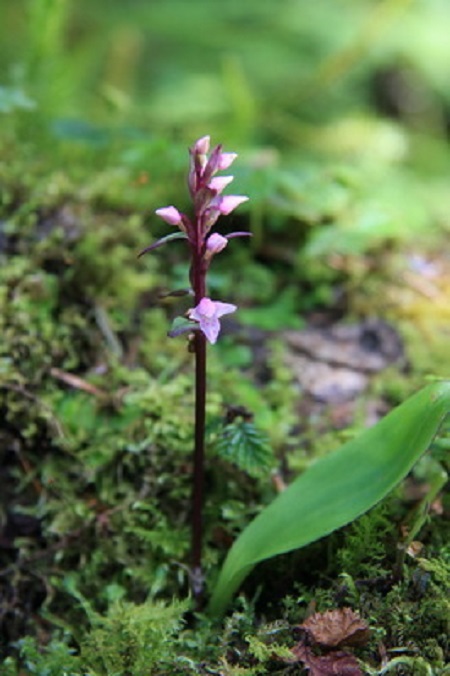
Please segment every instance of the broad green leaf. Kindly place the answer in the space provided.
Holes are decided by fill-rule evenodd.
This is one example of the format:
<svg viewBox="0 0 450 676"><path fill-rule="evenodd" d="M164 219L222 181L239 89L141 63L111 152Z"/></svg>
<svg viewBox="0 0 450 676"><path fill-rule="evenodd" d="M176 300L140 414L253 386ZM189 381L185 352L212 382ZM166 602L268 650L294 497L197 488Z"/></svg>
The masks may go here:
<svg viewBox="0 0 450 676"><path fill-rule="evenodd" d="M298 478L250 523L236 541L227 556L211 599L209 609L212 614L219 614L223 612L231 597L255 564L268 558L300 548L328 534L353 520L368 510L384 497L406 476L420 456L428 447L450 407L450 381L431 383L394 410L376 425L328 456L319 460Z"/></svg>

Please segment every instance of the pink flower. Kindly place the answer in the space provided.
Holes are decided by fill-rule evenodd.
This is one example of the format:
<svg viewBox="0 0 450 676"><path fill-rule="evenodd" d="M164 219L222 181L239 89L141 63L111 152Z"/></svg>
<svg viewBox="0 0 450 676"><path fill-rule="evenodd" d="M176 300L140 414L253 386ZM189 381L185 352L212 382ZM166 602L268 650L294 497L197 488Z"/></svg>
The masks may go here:
<svg viewBox="0 0 450 676"><path fill-rule="evenodd" d="M227 215L240 205L248 200L248 197L242 196L228 195L230 196L215 196L211 201L207 202L207 206L204 210L202 216L202 230L205 236L206 235L221 215Z"/></svg>
<svg viewBox="0 0 450 676"><path fill-rule="evenodd" d="M205 261L210 261L214 255L220 252L226 247L228 243L228 239L218 233L212 233L206 241Z"/></svg>
<svg viewBox="0 0 450 676"><path fill-rule="evenodd" d="M173 206L167 206L169 207L159 208L154 212L166 222L170 224L170 225L179 226L183 224L182 214Z"/></svg>
<svg viewBox="0 0 450 676"><path fill-rule="evenodd" d="M249 198L245 196L228 195L219 198L217 202L217 207L221 214L226 215L230 213L241 204L247 201Z"/></svg>
<svg viewBox="0 0 450 676"><path fill-rule="evenodd" d="M219 157L218 162L217 170L220 171L227 169L234 161L238 155L236 154L238 153L221 153Z"/></svg>
<svg viewBox="0 0 450 676"><path fill-rule="evenodd" d="M235 305L218 301L212 301L210 298L204 297L195 308L190 309L187 314L189 318L199 323L199 327L206 337L208 341L212 344L216 343L220 330L220 325L219 318L226 314L233 313L237 308Z"/></svg>
<svg viewBox="0 0 450 676"><path fill-rule="evenodd" d="M219 194L223 191L225 187L231 183L234 177L232 176L224 176L220 177L216 177L212 178L208 184L208 188L218 194Z"/></svg>

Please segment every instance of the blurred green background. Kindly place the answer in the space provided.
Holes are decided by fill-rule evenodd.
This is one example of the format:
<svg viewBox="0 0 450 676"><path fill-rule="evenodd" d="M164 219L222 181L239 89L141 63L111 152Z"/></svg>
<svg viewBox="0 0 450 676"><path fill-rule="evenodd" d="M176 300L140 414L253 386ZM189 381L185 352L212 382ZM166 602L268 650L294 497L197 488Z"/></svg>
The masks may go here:
<svg viewBox="0 0 450 676"><path fill-rule="evenodd" d="M170 202L187 209L185 188L186 147L204 133L240 154L234 190L252 198L236 219L249 219L254 236L250 249L254 262L261 264L254 287L270 288L264 296L248 288L248 304L271 301L294 280L312 288L301 300L286 299L285 321L290 312L336 301L330 286L351 278L358 285L367 272L380 267L378 259L396 247L439 248L449 229L448 140L450 113L450 8L447 0L205 0L26 0L1 3L0 93L6 184L11 183L11 159L26 158L27 170L47 181L53 169L60 175L46 199L56 201L71 192L66 180L90 184L85 193L115 209L143 210L156 237L164 230L151 219L154 208ZM281 282L267 277L268 268L281 275ZM23 167L18 167L14 180L23 182Z"/></svg>
<svg viewBox="0 0 450 676"><path fill-rule="evenodd" d="M302 0L231 1L205 0L98 0L94 3L66 0L21 0L2 3L1 77L3 86L10 90L10 107L14 105L14 87L56 119L72 118L100 124L146 124L146 129L194 136L207 128L234 143L276 142L291 147L310 138L315 127L353 115L369 118L373 112L402 118L412 127L437 133L445 130L446 108L449 104L450 11L446 0L317 0L313 3ZM2 110L8 108L7 91L3 90Z"/></svg>

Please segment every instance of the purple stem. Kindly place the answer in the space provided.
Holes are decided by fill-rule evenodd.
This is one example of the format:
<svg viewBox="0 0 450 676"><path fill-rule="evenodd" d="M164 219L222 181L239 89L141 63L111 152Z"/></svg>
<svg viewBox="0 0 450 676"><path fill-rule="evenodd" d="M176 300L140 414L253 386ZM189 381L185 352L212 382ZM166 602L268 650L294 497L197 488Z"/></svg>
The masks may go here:
<svg viewBox="0 0 450 676"><path fill-rule="evenodd" d="M199 608L203 593L202 548L203 521L202 517L203 505L204 481L205 431L206 381L206 338L202 331L196 331L194 339L195 366L195 443L193 457L192 523L192 592ZM206 294L206 267L204 261L204 242L200 230L200 224L198 224L196 241L192 248L192 282L196 306Z"/></svg>
<svg viewBox="0 0 450 676"><path fill-rule="evenodd" d="M195 337L195 443L193 461L194 466L193 473L192 514L192 587L194 596L199 602L203 592L202 557L202 518L204 483L204 445L205 423L206 383L206 340L203 332L197 331Z"/></svg>

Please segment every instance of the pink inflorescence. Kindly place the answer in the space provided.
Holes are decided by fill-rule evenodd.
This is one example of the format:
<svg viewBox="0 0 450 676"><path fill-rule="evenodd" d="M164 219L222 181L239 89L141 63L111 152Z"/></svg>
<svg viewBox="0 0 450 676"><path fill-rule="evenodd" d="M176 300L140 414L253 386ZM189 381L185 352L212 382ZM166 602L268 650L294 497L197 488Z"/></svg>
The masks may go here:
<svg viewBox="0 0 450 676"><path fill-rule="evenodd" d="M178 227L182 233L176 236L188 239L192 254L191 279L204 278L212 258L226 247L230 238L251 235L247 232L234 232L224 236L218 233L210 233L211 228L215 225L220 216L229 214L241 204L248 200L248 197L239 195L222 195L223 190L232 182L234 176L215 176L218 172L228 169L236 158L238 154L222 152L222 146L218 145L210 151L210 136L202 136L190 149L190 165L188 179L188 185L194 208L193 220L172 205L157 209L156 214L169 224ZM204 289L200 293L193 283L197 306L188 311L187 317L198 324L198 328L212 344L216 342L220 329L219 319L222 315L236 311L236 306L207 298ZM175 237L171 235L153 244L144 251L151 250Z"/></svg>
<svg viewBox="0 0 450 676"><path fill-rule="evenodd" d="M168 223L179 227L187 236L191 244L195 246L204 243L205 238L220 216L229 214L242 203L248 200L247 196L229 195L222 195L223 190L232 182L234 176L214 176L217 172L227 169L237 157L237 153L223 153L221 145L216 146L209 155L210 137L205 135L195 143L190 150L190 166L188 180L189 191L194 204L195 218L192 222L188 217L173 206L164 207L156 210L156 214Z"/></svg>

